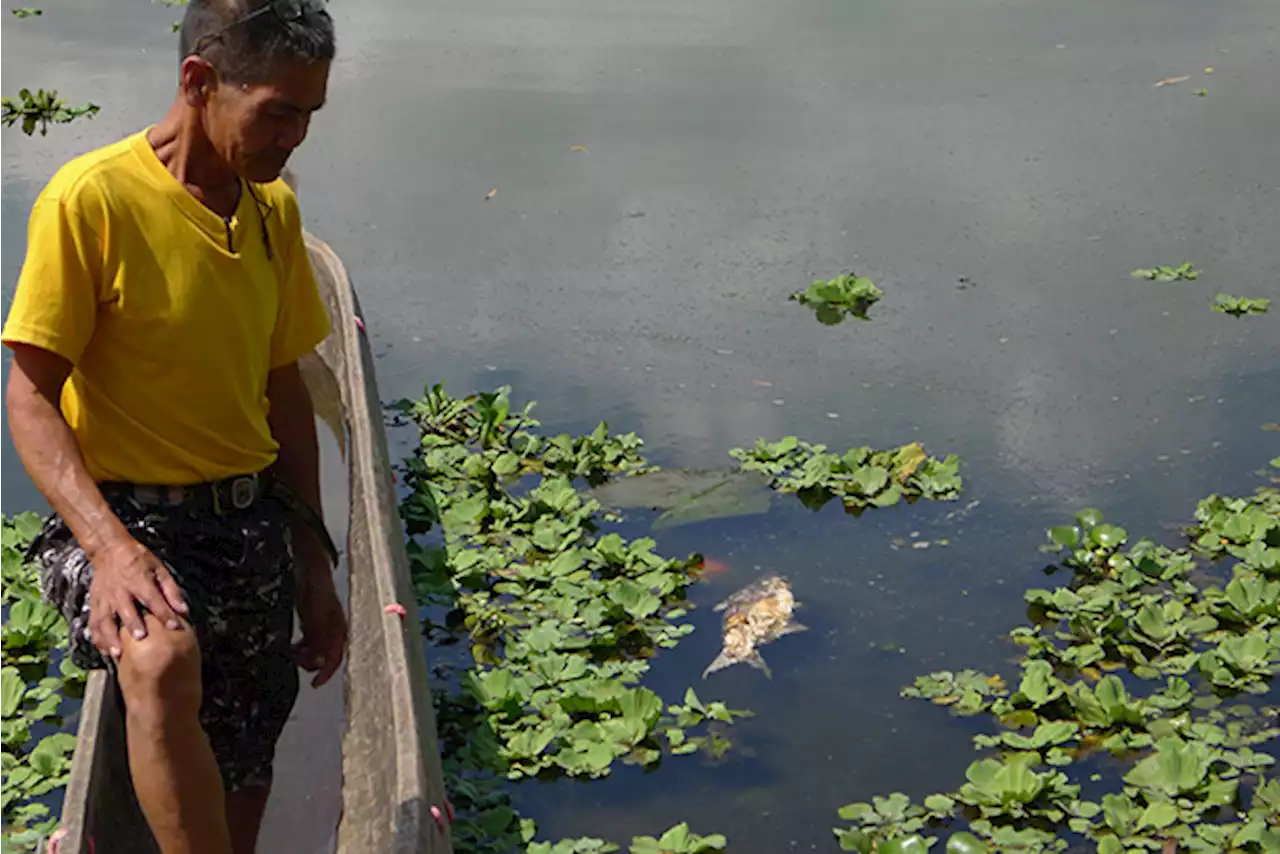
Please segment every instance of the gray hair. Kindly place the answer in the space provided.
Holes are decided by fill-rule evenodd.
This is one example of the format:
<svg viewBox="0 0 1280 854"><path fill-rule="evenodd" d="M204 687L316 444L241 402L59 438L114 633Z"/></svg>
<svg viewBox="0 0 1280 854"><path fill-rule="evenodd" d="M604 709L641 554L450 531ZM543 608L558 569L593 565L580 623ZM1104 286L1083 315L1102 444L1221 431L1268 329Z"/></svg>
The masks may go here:
<svg viewBox="0 0 1280 854"><path fill-rule="evenodd" d="M281 64L289 62L319 62L333 60L336 50L333 20L318 0L297 0L282 3L276 0L190 0L180 27L180 61L196 52L207 59L224 79L236 83L263 82ZM301 8L301 14L288 20L273 8L276 4Z"/></svg>

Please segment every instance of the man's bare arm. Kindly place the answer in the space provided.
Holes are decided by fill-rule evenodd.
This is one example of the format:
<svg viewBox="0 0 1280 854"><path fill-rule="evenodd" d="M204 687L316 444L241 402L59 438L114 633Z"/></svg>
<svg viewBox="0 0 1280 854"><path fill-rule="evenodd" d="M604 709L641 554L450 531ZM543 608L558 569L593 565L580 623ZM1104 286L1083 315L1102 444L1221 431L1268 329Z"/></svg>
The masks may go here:
<svg viewBox="0 0 1280 854"><path fill-rule="evenodd" d="M26 345L16 345L6 397L6 406L15 447L33 482L66 523L90 559L106 545L129 537L127 530L111 510L86 468L80 448L61 413L60 400L63 387L72 369L71 364L54 353Z"/></svg>
<svg viewBox="0 0 1280 854"><path fill-rule="evenodd" d="M298 665L316 674L312 681L313 688L325 684L336 671L343 657L347 634L345 612L337 596L328 556L318 532L300 519L292 527L297 559L301 569L297 606L303 638L296 646ZM314 412L308 389L297 364L293 363L269 373L267 394L270 403L269 424L273 435L280 446L276 466L279 479L322 518L319 470L319 454Z"/></svg>
<svg viewBox="0 0 1280 854"><path fill-rule="evenodd" d="M105 652L118 656L120 648L115 616L137 637L144 637L147 631L132 601L139 600L161 620L174 626L178 621L173 611L186 612L180 591L161 563L133 538L107 503L86 467L82 452L60 409L61 392L73 367L65 358L40 348L16 344L6 398L6 407L15 448L33 482L69 528L96 570L91 599L91 628L95 643ZM99 576L109 579L107 584L98 585ZM146 578L147 574L155 575L155 582Z"/></svg>

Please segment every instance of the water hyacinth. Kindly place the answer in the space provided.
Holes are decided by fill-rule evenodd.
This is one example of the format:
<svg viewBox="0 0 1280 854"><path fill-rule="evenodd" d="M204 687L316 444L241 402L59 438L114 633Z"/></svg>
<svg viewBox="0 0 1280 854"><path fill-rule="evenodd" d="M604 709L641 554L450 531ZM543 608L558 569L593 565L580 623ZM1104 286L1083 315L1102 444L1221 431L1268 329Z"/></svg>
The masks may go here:
<svg viewBox="0 0 1280 854"><path fill-rule="evenodd" d="M1199 502L1186 546L1170 549L1145 538L1131 543L1128 531L1107 523L1095 508L1080 510L1073 524L1050 527L1046 547L1074 577L1057 589L1034 588L1025 594L1032 623L1009 632L1023 653L1016 689L1008 690L1002 677L970 670L923 675L901 695L927 699L967 717L986 713L1000 728L974 737L975 747L995 753L971 764L958 791L929 795L919 807L903 794L843 808L839 814L854 825L834 829L842 850L870 852L923 850L945 832L947 852L1065 851L1073 840L1089 839L1101 854L1141 850L1272 852L1280 850L1280 780L1274 779L1274 756L1254 749L1280 737L1280 708L1239 701L1271 690L1280 666L1280 489L1265 487L1242 499L1213 495ZM1102 751L1128 762L1100 766L1115 776L1099 802L1080 800L1078 761ZM1109 782L1095 772L1092 782Z"/></svg>
<svg viewBox="0 0 1280 854"><path fill-rule="evenodd" d="M41 523L34 513L2 518L3 591L0 596L7 613L3 628L3 673L0 706L3 741L3 815L6 849L30 850L56 827L57 818L40 799L66 786L76 739L72 732L56 732L37 739L33 730L64 727L64 700L82 696L87 675L63 654L67 647L67 627L59 612L41 600L34 566L25 562L25 550Z"/></svg>
<svg viewBox="0 0 1280 854"><path fill-rule="evenodd" d="M637 435L613 435L603 423L586 436L542 435L529 407L513 412L507 389L456 399L437 384L420 400L392 406L418 429L421 447L405 464L402 480L409 492L402 502L415 588L422 606L447 608L445 636L469 643L472 656L453 693L436 690L445 769L458 807L455 850L504 852L518 846L549 853L619 851L617 844L593 838L539 843L533 822L517 815L499 781L562 777L597 778L609 775L617 762L654 768L663 756L701 752L721 756L729 745L722 728L748 713L702 700L690 687L680 702L667 701L641 683L652 657L690 633L685 595L704 563L697 553L678 560L656 554L652 538L627 540L616 533L601 533L605 512L589 491L620 475L648 471ZM700 836L681 823L657 838L634 837L630 851L710 852L725 847L723 836ZM430 543L421 538L432 531L443 535ZM439 626L428 625L428 634L441 634Z"/></svg>

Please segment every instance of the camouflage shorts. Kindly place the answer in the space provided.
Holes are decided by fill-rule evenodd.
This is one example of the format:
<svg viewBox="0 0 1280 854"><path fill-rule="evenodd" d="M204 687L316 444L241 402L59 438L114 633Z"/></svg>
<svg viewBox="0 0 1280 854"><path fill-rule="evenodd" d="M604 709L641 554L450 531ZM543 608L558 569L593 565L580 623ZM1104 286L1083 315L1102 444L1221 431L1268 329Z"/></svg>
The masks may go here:
<svg viewBox="0 0 1280 854"><path fill-rule="evenodd" d="M103 490L109 504L133 536L167 565L184 595L201 651L203 698L199 716L220 767L225 787L230 791L270 785L275 748L298 694L299 678L291 647L295 583L289 532L289 514L282 503L269 495L246 508L221 515L188 506L141 503L127 487ZM89 595L92 567L64 522L56 514L48 517L29 552L38 564L43 595L69 621L72 661L88 669L108 666L88 637Z"/></svg>

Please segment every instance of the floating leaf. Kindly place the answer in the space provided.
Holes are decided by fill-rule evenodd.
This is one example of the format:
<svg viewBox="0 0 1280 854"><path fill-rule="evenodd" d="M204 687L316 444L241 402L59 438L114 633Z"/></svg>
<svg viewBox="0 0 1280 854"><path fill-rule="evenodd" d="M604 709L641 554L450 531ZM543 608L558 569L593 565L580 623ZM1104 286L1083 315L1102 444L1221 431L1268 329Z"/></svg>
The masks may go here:
<svg viewBox="0 0 1280 854"><path fill-rule="evenodd" d="M1035 799L1045 787L1046 777L1030 770L1029 765L1031 760L1023 753L1003 762L995 759L984 759L971 764L964 774L969 782L959 790L960 799L967 803L993 805L1025 804Z"/></svg>
<svg viewBox="0 0 1280 854"><path fill-rule="evenodd" d="M807 290L794 292L789 298L814 309L820 321L827 325L838 323L848 316L868 320L867 311L883 297L883 292L869 279L849 273L827 281L814 281Z"/></svg>
<svg viewBox="0 0 1280 854"><path fill-rule="evenodd" d="M633 854L703 854L707 852L723 850L727 844L727 840L721 835L700 836L690 831L686 823L681 823L665 832L659 840L649 837L635 837L629 850Z"/></svg>
<svg viewBox="0 0 1280 854"><path fill-rule="evenodd" d="M1193 790L1204 780L1209 764L1209 752L1205 746L1197 742L1187 743L1177 736L1159 740L1154 754L1142 760L1124 779L1132 785L1151 788L1171 797Z"/></svg>
<svg viewBox="0 0 1280 854"><path fill-rule="evenodd" d="M1149 827L1159 829L1169 826L1178 819L1178 809L1171 801L1156 801L1148 806L1141 815L1138 821L1138 829Z"/></svg>
<svg viewBox="0 0 1280 854"><path fill-rule="evenodd" d="M931 811L937 813L949 813L954 809L955 801L951 798L947 796L939 794L928 795L924 800L924 806Z"/></svg>
<svg viewBox="0 0 1280 854"><path fill-rule="evenodd" d="M1059 696L1064 690L1062 685L1052 674L1052 667L1048 662L1040 660L1030 662L1026 668L1018 693L1037 706L1042 705Z"/></svg>
<svg viewBox="0 0 1280 854"><path fill-rule="evenodd" d="M841 455L826 452L825 446L802 442L791 436L777 442L758 440L752 449L736 448L729 451L745 470L767 475L776 491L795 493L806 507L818 509L834 498L840 498L850 512L856 515L868 507L885 507L897 505L903 497L951 500L960 494L959 458L953 454L942 460L921 456L925 450L917 443L880 451L865 447L853 448Z"/></svg>
<svg viewBox="0 0 1280 854"><path fill-rule="evenodd" d="M14 667L3 667L3 677L0 681L0 710L6 720L15 715L23 698L26 689L25 684L18 669Z"/></svg>
<svg viewBox="0 0 1280 854"><path fill-rule="evenodd" d="M1080 543L1080 529L1075 526L1056 526L1049 529L1048 533L1051 540L1063 548L1074 548Z"/></svg>
<svg viewBox="0 0 1280 854"><path fill-rule="evenodd" d="M29 89L20 90L18 99L6 97L0 99L0 123L7 127L20 122L23 133L30 137L38 128L42 136L47 135L49 125L54 124L68 123L78 118L94 116L100 109L96 104L88 103L79 107L68 107L54 90L47 91L42 89L33 94Z"/></svg>
<svg viewBox="0 0 1280 854"><path fill-rule="evenodd" d="M1237 317L1247 314L1264 314L1269 310L1270 298L1254 298L1234 296L1226 293L1218 293L1212 306L1212 310L1222 313L1230 314Z"/></svg>
<svg viewBox="0 0 1280 854"><path fill-rule="evenodd" d="M1162 282L1169 282L1181 280L1194 280L1198 278L1199 272L1189 261L1175 267L1169 266L1159 266L1152 268L1138 269L1133 271L1132 276L1136 278L1142 278Z"/></svg>
<svg viewBox="0 0 1280 854"><path fill-rule="evenodd" d="M888 471L877 466L865 466L858 469L853 476L853 480L859 491L866 495L873 495L886 485L888 478Z"/></svg>
<svg viewBox="0 0 1280 854"><path fill-rule="evenodd" d="M1090 530L1090 538L1092 543L1098 546L1113 548L1123 544L1127 538L1127 533L1124 529L1117 526L1105 524L1098 524Z"/></svg>
<svg viewBox="0 0 1280 854"><path fill-rule="evenodd" d="M926 854L928 847L921 837L913 834L907 837L902 837L881 842L875 849L876 854Z"/></svg>
<svg viewBox="0 0 1280 854"><path fill-rule="evenodd" d="M948 838L946 846L946 854L988 854L988 846L972 834L965 831L961 831L953 834Z"/></svg>

